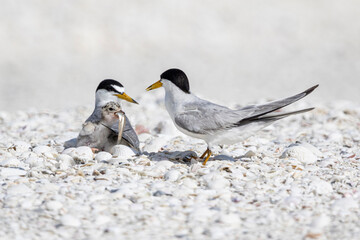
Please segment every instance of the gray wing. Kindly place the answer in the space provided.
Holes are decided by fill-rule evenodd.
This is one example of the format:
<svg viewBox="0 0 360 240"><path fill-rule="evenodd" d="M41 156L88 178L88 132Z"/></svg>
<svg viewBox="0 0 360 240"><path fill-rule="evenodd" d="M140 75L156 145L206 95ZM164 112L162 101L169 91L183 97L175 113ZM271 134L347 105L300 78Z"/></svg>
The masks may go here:
<svg viewBox="0 0 360 240"><path fill-rule="evenodd" d="M129 143L129 145L139 151L139 141L138 137L136 133L131 125L130 121L125 114L125 124L123 132L122 139ZM114 124L110 127L112 131L114 131L118 136L118 122L115 124Z"/></svg>
<svg viewBox="0 0 360 240"><path fill-rule="evenodd" d="M270 102L265 104L248 106L237 110L232 110L226 107L215 104L204 100L200 100L194 104L194 103L185 105L184 112L176 115L174 119L175 123L180 127L190 132L201 134L211 134L215 132L246 124L252 121L258 121L263 116L279 109L299 100L312 92L319 85L316 85L299 94L281 100ZM306 109L287 114L283 114L277 118L274 116L265 119L273 121L289 115L307 111L310 109Z"/></svg>
<svg viewBox="0 0 360 240"><path fill-rule="evenodd" d="M101 107L96 107L93 112L88 118L85 122L88 122L99 123L101 119Z"/></svg>
<svg viewBox="0 0 360 240"><path fill-rule="evenodd" d="M244 118L250 115L254 111L251 109L247 109L240 111L230 109L226 107L222 106L203 100L198 99L200 100L193 103L190 103L184 106L184 112L177 114L174 118L175 124L184 129L190 132L200 134L211 134L216 131L223 130L234 126L235 123Z"/></svg>

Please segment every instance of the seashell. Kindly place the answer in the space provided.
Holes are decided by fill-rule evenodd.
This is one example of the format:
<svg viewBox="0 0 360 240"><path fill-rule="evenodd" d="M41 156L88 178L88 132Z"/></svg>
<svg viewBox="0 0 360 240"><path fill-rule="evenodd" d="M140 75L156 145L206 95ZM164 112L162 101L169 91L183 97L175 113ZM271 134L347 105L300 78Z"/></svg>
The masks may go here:
<svg viewBox="0 0 360 240"><path fill-rule="evenodd" d="M330 224L331 220L327 215L323 214L319 215L321 216L316 216L312 221L310 225L311 230L309 232L314 234L315 233L322 233L323 229L324 228L328 225Z"/></svg>
<svg viewBox="0 0 360 240"><path fill-rule="evenodd" d="M47 201L45 205L47 210L52 211L56 211L60 210L63 206L63 204L61 202L57 201Z"/></svg>
<svg viewBox="0 0 360 240"><path fill-rule="evenodd" d="M16 195L29 195L33 193L33 190L28 187L24 184L18 184L16 185L10 186L7 190L7 194L11 196Z"/></svg>
<svg viewBox="0 0 360 240"><path fill-rule="evenodd" d="M216 190L221 190L226 188L230 186L230 182L222 176L218 174L214 173L209 173L211 174L204 175L203 178L204 179L206 184L208 188Z"/></svg>
<svg viewBox="0 0 360 240"><path fill-rule="evenodd" d="M218 220L219 222L223 223L227 226L231 226L235 227L239 226L239 225L241 221L240 222L240 217L236 214L231 213L229 214L222 214Z"/></svg>
<svg viewBox="0 0 360 240"><path fill-rule="evenodd" d="M110 152L114 158L122 157L124 158L131 157L137 154L136 151L129 147L124 145L115 145L111 150Z"/></svg>
<svg viewBox="0 0 360 240"><path fill-rule="evenodd" d="M274 164L275 163L275 159L270 157L264 157L264 159L263 157L261 161L266 164Z"/></svg>
<svg viewBox="0 0 360 240"><path fill-rule="evenodd" d="M293 196L288 196L290 197L286 197L284 200L284 204L288 205L290 207L294 207L298 206L301 202L301 198Z"/></svg>
<svg viewBox="0 0 360 240"><path fill-rule="evenodd" d="M341 215L347 215L351 214L352 210L358 209L359 207L358 203L351 197L345 197L347 198L342 198L337 200L332 204L331 208L333 212L337 213L341 213Z"/></svg>
<svg viewBox="0 0 360 240"><path fill-rule="evenodd" d="M76 217L72 215L68 214L64 215L63 215L60 220L62 225L70 227L80 227L81 225L81 221Z"/></svg>
<svg viewBox="0 0 360 240"><path fill-rule="evenodd" d="M56 160L58 161L58 168L62 170L66 170L71 167L75 165L75 163L74 159L70 156L66 154L60 154L57 158Z"/></svg>
<svg viewBox="0 0 360 240"><path fill-rule="evenodd" d="M243 157L248 158L250 158L256 156L256 153L254 151L250 150L248 151L247 151Z"/></svg>
<svg viewBox="0 0 360 240"><path fill-rule="evenodd" d="M25 163L29 164L31 168L38 167L44 167L44 159L36 156L37 157L32 157L32 156L28 158L25 161Z"/></svg>
<svg viewBox="0 0 360 240"><path fill-rule="evenodd" d="M312 145L306 142L303 142L299 143L299 145L304 147L311 151L315 156L319 157L323 157L323 154L319 149Z"/></svg>
<svg viewBox="0 0 360 240"><path fill-rule="evenodd" d="M62 154L66 154L71 156L71 155L74 151L76 148L69 148L65 149L62 153Z"/></svg>
<svg viewBox="0 0 360 240"><path fill-rule="evenodd" d="M320 179L316 177L315 176L310 184L310 188L317 194L321 195L328 194L333 192L332 185L330 183Z"/></svg>
<svg viewBox="0 0 360 240"><path fill-rule="evenodd" d="M7 158L0 162L0 166L5 167L18 167L22 165L22 163L18 159L14 157L9 157L11 158Z"/></svg>
<svg viewBox="0 0 360 240"><path fill-rule="evenodd" d="M335 142L339 144L342 144L344 140L343 135L341 133L337 132L335 132L331 133L328 137L328 141Z"/></svg>
<svg viewBox="0 0 360 240"><path fill-rule="evenodd" d="M30 157L37 157L39 156L35 153L29 150L30 151L26 151L22 152L21 153L16 155L19 159L26 159Z"/></svg>
<svg viewBox="0 0 360 240"><path fill-rule="evenodd" d="M181 173L177 170L171 170L167 172L166 172L164 176L164 179L167 181L174 182L178 180L181 175Z"/></svg>
<svg viewBox="0 0 360 240"><path fill-rule="evenodd" d="M110 153L102 151L102 152L97 153L95 156L95 160L99 162L102 161L106 161L112 158L112 155Z"/></svg>
<svg viewBox="0 0 360 240"><path fill-rule="evenodd" d="M163 160L158 162L153 166L153 170L154 169L165 172L167 170L171 168L174 164L174 163L167 160Z"/></svg>
<svg viewBox="0 0 360 240"><path fill-rule="evenodd" d="M198 187L198 184L196 180L186 177L187 178L182 179L182 186L184 186L191 189L194 189Z"/></svg>
<svg viewBox="0 0 360 240"><path fill-rule="evenodd" d="M85 164L93 159L94 155L90 147L85 146L81 146L76 148L71 152L70 151L70 156L73 158L76 163Z"/></svg>
<svg viewBox="0 0 360 240"><path fill-rule="evenodd" d="M110 218L107 216L102 215L98 215L95 220L95 224L96 226L100 226L108 223L111 222L111 218Z"/></svg>
<svg viewBox="0 0 360 240"><path fill-rule="evenodd" d="M304 164L311 164L316 162L317 160L317 156L312 153L311 151L304 147L299 145L295 145L297 146L292 146L287 148L282 154L280 157L281 158L295 158L299 161Z"/></svg>
<svg viewBox="0 0 360 240"><path fill-rule="evenodd" d="M36 147L33 149L33 152L37 153L39 155L47 153L52 151L52 149L48 146L41 145Z"/></svg>
<svg viewBox="0 0 360 240"><path fill-rule="evenodd" d="M0 176L3 177L20 176L25 176L27 173L27 171L17 168L3 168L1 169L0 170Z"/></svg>
<svg viewBox="0 0 360 240"><path fill-rule="evenodd" d="M196 208L190 213L189 218L190 219L193 221L200 222L207 222L208 220L214 213L211 211L206 207L200 207Z"/></svg>
<svg viewBox="0 0 360 240"><path fill-rule="evenodd" d="M23 141L16 141L15 143L14 141L14 146L13 146L16 151L19 152L23 152L28 151L31 147L32 146L28 143Z"/></svg>

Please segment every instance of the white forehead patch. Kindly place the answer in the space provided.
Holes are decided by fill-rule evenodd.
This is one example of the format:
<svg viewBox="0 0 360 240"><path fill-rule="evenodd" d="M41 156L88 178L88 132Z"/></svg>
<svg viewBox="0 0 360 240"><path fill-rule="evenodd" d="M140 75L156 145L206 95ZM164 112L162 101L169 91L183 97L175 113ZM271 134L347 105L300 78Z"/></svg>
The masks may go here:
<svg viewBox="0 0 360 240"><path fill-rule="evenodd" d="M122 87L115 85L111 85L115 90L121 93L124 93L124 87Z"/></svg>

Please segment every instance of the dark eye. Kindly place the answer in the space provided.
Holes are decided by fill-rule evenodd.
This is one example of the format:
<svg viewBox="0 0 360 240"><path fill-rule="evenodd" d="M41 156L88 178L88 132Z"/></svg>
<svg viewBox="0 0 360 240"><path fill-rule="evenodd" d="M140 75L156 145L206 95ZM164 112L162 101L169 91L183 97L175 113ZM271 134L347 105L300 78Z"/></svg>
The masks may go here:
<svg viewBox="0 0 360 240"><path fill-rule="evenodd" d="M111 107L110 106L109 111L114 111L115 109Z"/></svg>

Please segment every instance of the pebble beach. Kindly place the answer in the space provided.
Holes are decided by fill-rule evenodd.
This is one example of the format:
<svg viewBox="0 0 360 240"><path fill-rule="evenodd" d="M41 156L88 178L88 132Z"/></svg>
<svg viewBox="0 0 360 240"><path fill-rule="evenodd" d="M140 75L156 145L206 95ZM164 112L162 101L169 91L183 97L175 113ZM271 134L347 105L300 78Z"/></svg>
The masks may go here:
<svg viewBox="0 0 360 240"><path fill-rule="evenodd" d="M129 148L120 146L114 153L100 152L95 154L87 147L63 149L64 142L78 135L83 121L92 113L92 106L71 108L66 111L39 111L35 109L15 112L0 112L0 239L357 239L360 234L360 106L349 102L318 104L302 101L289 110L316 107L313 111L280 120L244 141L233 145L219 147L205 166L190 156L200 156L206 148L205 142L181 134L173 125L164 107L163 92L145 94L137 99L141 105L124 104L124 110L138 133L142 154L135 156Z"/></svg>

